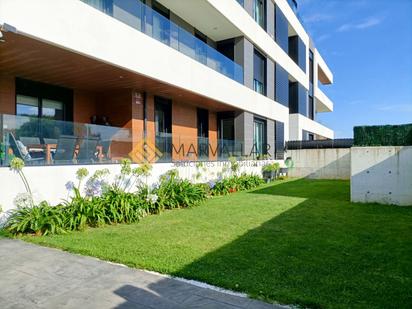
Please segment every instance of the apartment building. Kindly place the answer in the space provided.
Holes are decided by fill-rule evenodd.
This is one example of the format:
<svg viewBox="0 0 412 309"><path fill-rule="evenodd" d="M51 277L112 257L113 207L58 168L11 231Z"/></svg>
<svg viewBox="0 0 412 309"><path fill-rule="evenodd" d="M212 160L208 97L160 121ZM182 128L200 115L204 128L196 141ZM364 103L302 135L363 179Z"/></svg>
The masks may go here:
<svg viewBox="0 0 412 309"><path fill-rule="evenodd" d="M34 1L16 0L0 0L0 22L2 37L0 44L0 130L2 141L2 165L7 164L7 157L20 156L29 164L48 164L117 162L119 158L128 156L137 162L142 159L166 162L184 160L216 160L234 156L284 158L284 143L288 140L300 140L333 138L333 131L316 121L316 114L333 111L333 102L319 89L319 84L333 84L333 75L300 21L295 0L41 0Z"/></svg>

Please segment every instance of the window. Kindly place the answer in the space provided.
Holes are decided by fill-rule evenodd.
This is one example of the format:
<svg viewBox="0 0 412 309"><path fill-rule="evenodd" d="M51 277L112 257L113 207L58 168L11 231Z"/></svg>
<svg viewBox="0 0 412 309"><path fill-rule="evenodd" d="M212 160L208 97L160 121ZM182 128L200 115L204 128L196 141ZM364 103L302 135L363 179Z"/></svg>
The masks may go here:
<svg viewBox="0 0 412 309"><path fill-rule="evenodd" d="M198 137L202 137L207 138L208 136L208 115L208 110L207 110L199 108L197 110L197 117L198 133Z"/></svg>
<svg viewBox="0 0 412 309"><path fill-rule="evenodd" d="M16 114L20 116L27 116L38 117L39 115L39 102L37 97L32 97L20 95L16 95Z"/></svg>
<svg viewBox="0 0 412 309"><path fill-rule="evenodd" d="M308 115L310 119L314 120L315 118L315 113L314 100L312 96L309 96L309 115Z"/></svg>
<svg viewBox="0 0 412 309"><path fill-rule="evenodd" d="M266 9L266 0L254 0L254 8L253 12L255 21L264 29L266 29L266 13L265 15Z"/></svg>
<svg viewBox="0 0 412 309"><path fill-rule="evenodd" d="M197 117L198 139L198 158L201 159L206 159L208 158L209 150L209 143L208 139L209 127L209 115L208 110L207 110L199 108L197 110Z"/></svg>
<svg viewBox="0 0 412 309"><path fill-rule="evenodd" d="M42 117L57 120L63 120L63 103L59 101L46 99L42 99Z"/></svg>
<svg viewBox="0 0 412 309"><path fill-rule="evenodd" d="M172 154L172 135L171 137L172 129L171 106L171 100L170 100L155 96L155 135L156 133L155 142L155 146L162 154L160 161L170 161Z"/></svg>
<svg viewBox="0 0 412 309"><path fill-rule="evenodd" d="M44 118L55 120L67 120L71 121L73 117L72 113L73 95L71 90L51 85L31 81L22 79L16 79L16 115Z"/></svg>
<svg viewBox="0 0 412 309"><path fill-rule="evenodd" d="M254 81L253 85L255 91L261 94L266 95L266 58L260 53L256 50L254 50Z"/></svg>
<svg viewBox="0 0 412 309"><path fill-rule="evenodd" d="M260 156L267 153L266 138L266 121L256 118L254 120L254 138L253 153L258 156Z"/></svg>

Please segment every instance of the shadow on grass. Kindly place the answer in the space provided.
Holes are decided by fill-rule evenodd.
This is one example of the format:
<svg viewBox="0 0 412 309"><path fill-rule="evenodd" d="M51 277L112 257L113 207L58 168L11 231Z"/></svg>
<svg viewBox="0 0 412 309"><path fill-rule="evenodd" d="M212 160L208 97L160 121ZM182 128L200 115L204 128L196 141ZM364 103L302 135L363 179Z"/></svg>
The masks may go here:
<svg viewBox="0 0 412 309"><path fill-rule="evenodd" d="M296 206L264 223L256 229L251 230L236 240L206 255L175 273L176 276L195 279L238 291L246 291L252 296L260 299L276 301L288 304L296 304L312 308L349 308L354 306L369 308L406 308L411 305L410 286L412 282L412 261L410 257L412 222L412 209L398 208L373 204L362 205L345 202L328 203L320 199L308 199ZM311 196L312 192L299 193L299 188L303 181L292 181L252 192L254 194L289 194L293 196ZM337 198L345 200L342 192Z"/></svg>
<svg viewBox="0 0 412 309"><path fill-rule="evenodd" d="M297 197L326 200L337 201L350 201L350 184L349 180L329 180L295 179L297 180L275 181L272 185L249 192L255 194L264 194Z"/></svg>

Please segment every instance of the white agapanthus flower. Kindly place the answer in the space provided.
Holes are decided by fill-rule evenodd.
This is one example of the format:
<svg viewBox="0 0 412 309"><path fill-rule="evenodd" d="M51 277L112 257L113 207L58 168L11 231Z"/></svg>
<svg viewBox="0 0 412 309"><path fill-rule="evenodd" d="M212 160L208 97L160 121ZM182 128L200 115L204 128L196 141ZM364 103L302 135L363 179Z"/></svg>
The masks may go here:
<svg viewBox="0 0 412 309"><path fill-rule="evenodd" d="M31 207L33 204L33 200L32 196L28 193L27 192L25 193L21 193L16 196L13 202L16 207L18 208Z"/></svg>
<svg viewBox="0 0 412 309"><path fill-rule="evenodd" d="M148 194L146 198L146 201L152 204L156 203L157 199L158 201L158 196L155 194Z"/></svg>

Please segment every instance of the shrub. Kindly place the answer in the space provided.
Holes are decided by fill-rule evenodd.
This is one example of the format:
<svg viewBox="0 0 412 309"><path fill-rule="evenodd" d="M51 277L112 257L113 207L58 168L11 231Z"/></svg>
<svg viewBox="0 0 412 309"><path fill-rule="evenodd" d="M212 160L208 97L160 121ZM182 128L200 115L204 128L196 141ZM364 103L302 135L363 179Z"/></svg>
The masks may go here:
<svg viewBox="0 0 412 309"><path fill-rule="evenodd" d="M170 209L184 207L191 207L197 205L206 198L206 191L203 185L193 184L187 180L182 180L179 176L177 170L171 170L161 177L159 186L152 191L158 196L158 200L156 202L157 209L154 211L159 212L165 209Z"/></svg>
<svg viewBox="0 0 412 309"><path fill-rule="evenodd" d="M248 190L254 188L263 183L263 179L259 176L255 175L249 175L244 173L239 176L234 176L226 178L221 179L215 182L209 182L210 192L213 195L224 195L235 192L244 190Z"/></svg>
<svg viewBox="0 0 412 309"><path fill-rule="evenodd" d="M138 221L149 212L147 205L148 204L137 195L132 193L126 192L119 190L108 190L102 197L97 200L97 204L104 210L106 221L108 223L132 223Z"/></svg>
<svg viewBox="0 0 412 309"><path fill-rule="evenodd" d="M46 203L48 202L43 202L38 205L20 208L12 210L6 224L6 229L13 234L26 233L28 234L33 233L37 235L44 235L64 232L64 221L65 216L61 207L53 207Z"/></svg>
<svg viewBox="0 0 412 309"><path fill-rule="evenodd" d="M277 172L280 168L280 164L276 162L275 163L269 164L264 165L262 168L262 172Z"/></svg>

